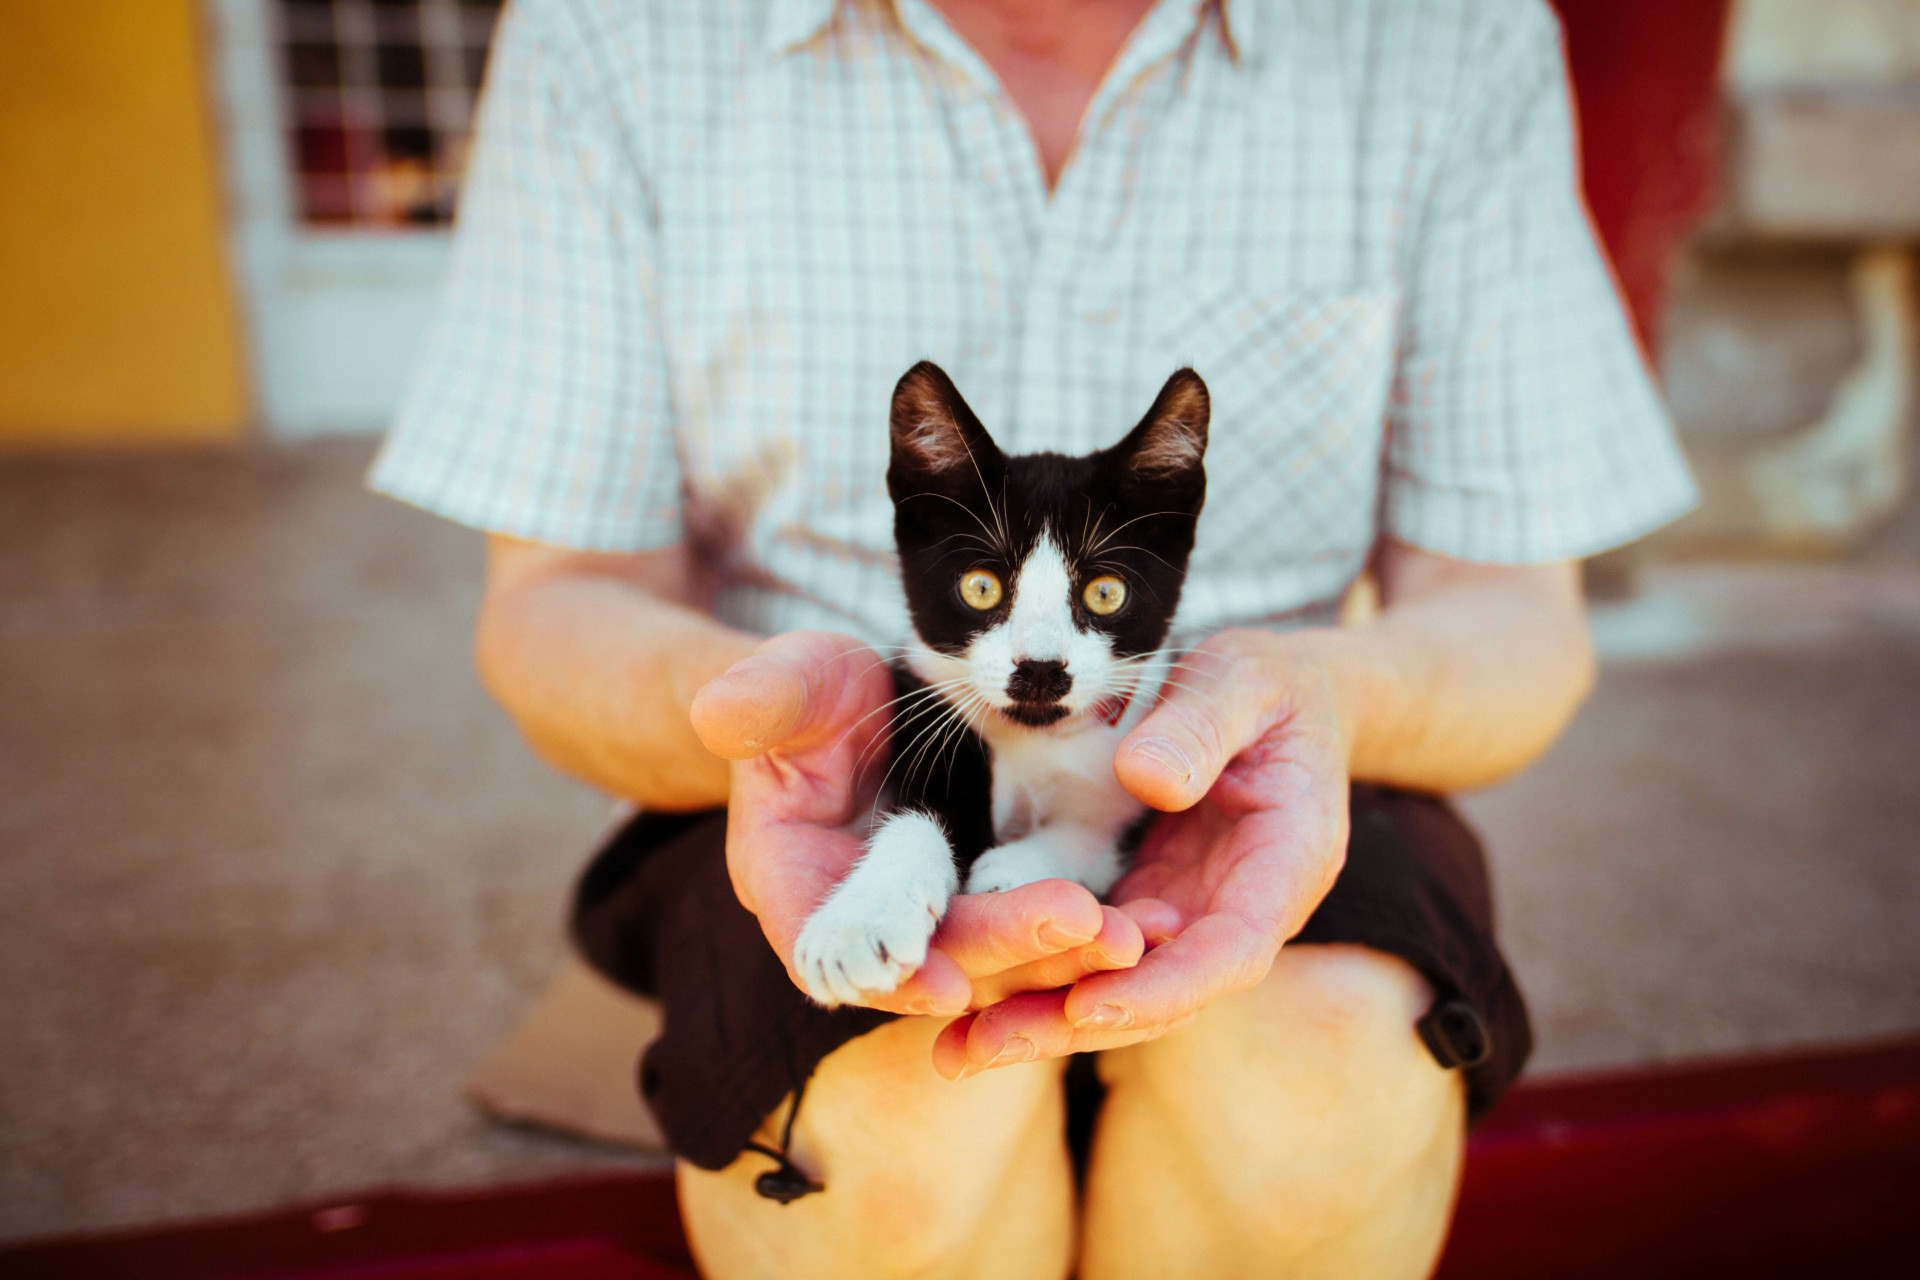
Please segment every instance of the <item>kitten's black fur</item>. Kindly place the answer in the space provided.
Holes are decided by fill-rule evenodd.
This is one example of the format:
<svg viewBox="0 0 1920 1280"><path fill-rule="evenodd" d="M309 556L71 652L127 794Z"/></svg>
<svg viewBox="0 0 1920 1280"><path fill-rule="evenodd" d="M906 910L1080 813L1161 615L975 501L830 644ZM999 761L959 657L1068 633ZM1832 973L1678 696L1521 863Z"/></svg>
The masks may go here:
<svg viewBox="0 0 1920 1280"><path fill-rule="evenodd" d="M1205 383L1189 368L1173 373L1139 423L1111 448L1078 458L1051 453L1004 455L942 368L924 360L905 373L895 388L891 416L892 457L886 481L895 506L895 536L910 615L919 638L937 652L960 655L974 637L1004 621L1015 599L1017 573L1042 536L1049 533L1076 570L1073 626L1105 633L1120 658L1149 653L1163 644L1179 601L1206 486L1203 458L1210 407ZM952 715L938 697L914 695L926 686L901 664L895 667L899 707L893 730L895 809L919 808L936 814L946 826L962 876L995 841L990 807L992 754L979 733L943 723ZM1086 580L1101 574L1119 575L1128 585L1127 602L1105 618L1087 611L1077 597ZM959 595L961 575L979 566L993 570L1008 587L995 609L975 611ZM956 463L953 444L965 455Z"/></svg>

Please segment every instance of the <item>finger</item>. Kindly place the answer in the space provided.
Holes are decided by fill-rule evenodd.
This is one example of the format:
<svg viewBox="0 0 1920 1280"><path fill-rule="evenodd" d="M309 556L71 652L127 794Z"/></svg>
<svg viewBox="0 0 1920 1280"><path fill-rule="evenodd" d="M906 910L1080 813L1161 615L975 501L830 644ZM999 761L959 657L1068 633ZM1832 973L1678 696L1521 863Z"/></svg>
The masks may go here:
<svg viewBox="0 0 1920 1280"><path fill-rule="evenodd" d="M1178 936L1184 926L1184 918L1179 910L1165 901L1151 897L1140 897L1120 904L1117 909L1123 912L1133 921L1143 938L1144 946L1148 948L1160 946Z"/></svg>
<svg viewBox="0 0 1920 1280"><path fill-rule="evenodd" d="M1194 921L1178 937L1147 953L1139 964L1128 970L1095 974L1079 982L1065 997L1064 1015L1071 1026L1085 1031L1119 1031L1168 1023L1193 1012L1220 996L1255 985L1270 969L1279 945L1276 936L1234 912L1217 912Z"/></svg>
<svg viewBox="0 0 1920 1280"><path fill-rule="evenodd" d="M975 1015L967 1014L954 1019L938 1034L932 1049L932 1059L936 1072L948 1080L958 1080L965 1070L968 1034Z"/></svg>
<svg viewBox="0 0 1920 1280"><path fill-rule="evenodd" d="M1016 995L966 1019L964 1029L949 1026L935 1043L935 1069L952 1079L1022 1063L1054 1059L1073 1053L1115 1048L1153 1038L1192 1021L1194 1010L1159 1024L1110 1030L1076 1028L1065 1016L1066 992L1052 991Z"/></svg>
<svg viewBox="0 0 1920 1280"><path fill-rule="evenodd" d="M958 895L953 900L933 944L954 958L970 977L988 976L1089 944L1099 935L1106 922L1098 899L1082 886L1067 880L1051 879L996 893Z"/></svg>
<svg viewBox="0 0 1920 1280"><path fill-rule="evenodd" d="M933 1055L935 1069L947 1079L959 1079L984 1071L1023 1062L1053 1059L1072 1053L1101 1051L1147 1041L1190 1024L1198 1015L1194 1010L1163 1023L1116 1031L1089 1031L1072 1027L1065 1019L1061 992L1049 992L1008 1000L976 1015L955 1020L936 1039Z"/></svg>
<svg viewBox="0 0 1920 1280"><path fill-rule="evenodd" d="M1063 1012L1066 992L1057 990L1019 994L993 1005L967 1019L963 1033L951 1025L935 1043L935 1068L951 1080L990 1069L1063 1056L1072 1051L1074 1029L1066 1020Z"/></svg>
<svg viewBox="0 0 1920 1280"><path fill-rule="evenodd" d="M1121 909L1103 906L1103 926L1099 935L1086 945L974 980L973 1004L977 1009L1020 993L1067 987L1090 974L1128 967L1138 962L1146 947L1145 938L1135 921Z"/></svg>
<svg viewBox="0 0 1920 1280"><path fill-rule="evenodd" d="M700 689L689 708L691 724L707 749L726 759L746 760L778 747L801 750L846 730L891 696L891 677L883 661L868 647L848 636L818 631L785 633L774 637Z"/></svg>
<svg viewBox="0 0 1920 1280"><path fill-rule="evenodd" d="M951 958L937 951L930 951L925 964L891 993L863 993L859 1003L864 1006L905 1015L951 1017L966 1012L972 1002L974 985Z"/></svg>
<svg viewBox="0 0 1920 1280"><path fill-rule="evenodd" d="M1272 678L1257 649L1230 632L1212 638L1191 652L1168 683L1162 701L1125 738L1116 753L1114 769L1119 780L1138 800L1162 811L1179 811L1198 803L1230 761L1259 737L1271 720L1274 701L1269 686Z"/></svg>

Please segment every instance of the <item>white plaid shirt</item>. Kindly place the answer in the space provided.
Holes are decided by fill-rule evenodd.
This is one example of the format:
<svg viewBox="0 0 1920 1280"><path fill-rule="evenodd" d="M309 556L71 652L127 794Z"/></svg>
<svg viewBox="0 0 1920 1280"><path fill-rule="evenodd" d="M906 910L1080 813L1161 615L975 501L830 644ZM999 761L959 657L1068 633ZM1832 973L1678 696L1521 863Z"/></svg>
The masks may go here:
<svg viewBox="0 0 1920 1280"><path fill-rule="evenodd" d="M1455 558L1520 563L1584 556L1638 536L1686 509L1693 490L1579 202L1559 28L1539 0L1161 0L1132 37L1087 110L1075 150L1050 198L1029 133L990 70L924 0L517 0L499 30L462 207L446 306L372 480L378 489L478 527L564 547L627 552L689 540L718 567L718 616L761 633L814 625L891 643L906 634L885 485L891 384L917 358L942 363L1005 449L1083 453L1118 439L1177 365L1197 367L1214 394L1208 495L1176 631L1189 639L1223 627L1325 620L1382 533Z"/></svg>

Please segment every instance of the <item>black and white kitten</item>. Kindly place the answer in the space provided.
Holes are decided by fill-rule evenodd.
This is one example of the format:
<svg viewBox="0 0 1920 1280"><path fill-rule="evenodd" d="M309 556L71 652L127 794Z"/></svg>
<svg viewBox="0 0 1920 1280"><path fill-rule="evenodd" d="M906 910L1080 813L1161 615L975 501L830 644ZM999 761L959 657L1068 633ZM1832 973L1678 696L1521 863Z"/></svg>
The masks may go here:
<svg viewBox="0 0 1920 1280"><path fill-rule="evenodd" d="M1205 491L1204 457L1210 406L1205 384L1190 368L1173 373L1142 420L1115 446L1089 456L1003 455L941 368L923 361L901 377L893 396L888 487L896 507L895 535L915 638L898 664L890 763L866 854L809 918L796 944L795 966L809 995L826 1005L857 1001L861 992L890 992L925 961L930 937L964 876L967 892L997 891L1060 876L1104 895L1125 869L1125 849L1145 810L1117 783L1112 766L1118 741L1151 708L1169 669L1162 645L1177 607Z"/></svg>

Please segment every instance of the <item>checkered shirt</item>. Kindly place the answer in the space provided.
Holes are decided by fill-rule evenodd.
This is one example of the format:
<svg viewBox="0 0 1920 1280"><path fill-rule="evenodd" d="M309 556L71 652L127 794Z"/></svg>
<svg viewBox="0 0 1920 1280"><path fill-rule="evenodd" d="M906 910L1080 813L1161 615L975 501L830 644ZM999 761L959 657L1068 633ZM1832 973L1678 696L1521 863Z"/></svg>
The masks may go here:
<svg viewBox="0 0 1920 1280"><path fill-rule="evenodd" d="M691 542L718 570L717 616L756 632L823 626L890 643L907 633L885 485L890 387L920 357L943 364L1005 450L1083 453L1116 441L1175 367L1191 363L1213 391L1208 495L1176 630L1187 639L1224 627L1324 621L1382 534L1465 560L1526 564L1588 555L1643 534L1688 508L1694 492L1579 201L1560 30L1543 0L1159 0L1089 103L1075 150L1051 195L1019 113L986 65L923 0L517 0L498 32L458 225L446 303L371 482L380 490L484 529L565 547L620 552Z"/></svg>

